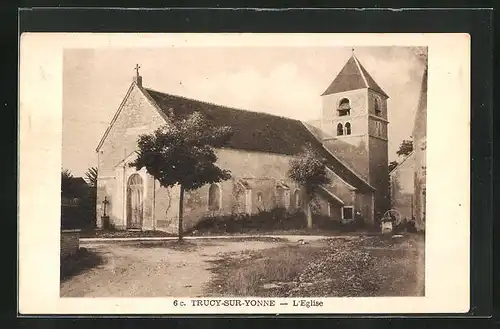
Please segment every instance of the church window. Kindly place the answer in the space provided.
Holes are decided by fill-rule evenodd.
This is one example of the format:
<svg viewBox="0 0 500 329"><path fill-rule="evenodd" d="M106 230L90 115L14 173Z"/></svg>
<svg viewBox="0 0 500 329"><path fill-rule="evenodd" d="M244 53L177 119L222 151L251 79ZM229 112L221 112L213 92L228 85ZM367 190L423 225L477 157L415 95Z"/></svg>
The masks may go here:
<svg viewBox="0 0 500 329"><path fill-rule="evenodd" d="M345 122L345 135L350 135L351 133L351 125L348 121L346 124Z"/></svg>
<svg viewBox="0 0 500 329"><path fill-rule="evenodd" d="M334 213L334 209L335 207L333 203L331 202L329 202L328 205L328 216L331 217L332 217Z"/></svg>
<svg viewBox="0 0 500 329"><path fill-rule="evenodd" d="M346 98L344 98L340 100L338 110L339 116L351 115L350 114L350 101Z"/></svg>
<svg viewBox="0 0 500 329"><path fill-rule="evenodd" d="M221 206L221 196L220 187L216 184L212 184L209 189L209 199L208 204L209 210L214 211L220 210Z"/></svg>
<svg viewBox="0 0 500 329"><path fill-rule="evenodd" d="M294 195L294 204L296 209L300 208L301 203L300 196L300 192L299 190L295 190Z"/></svg>
<svg viewBox="0 0 500 329"><path fill-rule="evenodd" d="M257 192L257 209L259 212L267 210L266 209L266 207L264 203L263 197L263 193L261 192Z"/></svg>
<svg viewBox="0 0 500 329"><path fill-rule="evenodd" d="M342 219L345 221L349 221L354 219L354 215L353 208L352 206L346 206L342 208Z"/></svg>
<svg viewBox="0 0 500 329"><path fill-rule="evenodd" d="M381 112L379 100L376 97L374 100L374 107L375 115L380 116L381 116Z"/></svg>
<svg viewBox="0 0 500 329"><path fill-rule="evenodd" d="M343 135L343 126L340 122L337 126L337 135Z"/></svg>
<svg viewBox="0 0 500 329"><path fill-rule="evenodd" d="M382 136L382 126L381 122L377 121L375 123L375 135L378 136Z"/></svg>

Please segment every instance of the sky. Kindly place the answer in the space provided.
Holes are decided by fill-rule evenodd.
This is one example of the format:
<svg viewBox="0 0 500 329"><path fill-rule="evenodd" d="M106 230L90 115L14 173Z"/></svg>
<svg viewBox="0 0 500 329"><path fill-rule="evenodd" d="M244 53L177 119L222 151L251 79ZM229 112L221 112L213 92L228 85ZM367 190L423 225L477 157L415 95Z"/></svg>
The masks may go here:
<svg viewBox="0 0 500 329"><path fill-rule="evenodd" d="M319 119L321 115L321 95L337 75L352 53L352 47L302 47L173 47L161 49L65 49L63 57L63 104L62 167L72 172L74 176L83 176L90 167L97 166L96 147L123 99L135 73L134 66L139 63L144 86L155 90L237 108L278 115L306 121ZM420 91L421 81L425 65L426 49L418 47L354 47L355 56L388 95L389 145L389 161L398 159L396 153L402 140L410 138Z"/></svg>

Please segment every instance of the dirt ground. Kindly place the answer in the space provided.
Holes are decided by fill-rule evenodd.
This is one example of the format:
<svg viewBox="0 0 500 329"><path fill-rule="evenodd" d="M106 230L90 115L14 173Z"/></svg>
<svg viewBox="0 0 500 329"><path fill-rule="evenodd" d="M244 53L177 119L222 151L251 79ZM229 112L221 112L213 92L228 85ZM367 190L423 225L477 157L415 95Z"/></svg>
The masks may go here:
<svg viewBox="0 0 500 329"><path fill-rule="evenodd" d="M342 263L352 257L356 261L364 254L368 253L373 262L369 277L376 276L380 286L380 293L387 296L402 295L422 295L424 287L424 241L423 237L408 237L398 242L377 237L356 239L352 246L348 247L350 243L338 237L328 241L318 237L302 237L295 236L287 238L233 239L206 239L186 240L181 246L175 240L167 241L133 242L88 242L81 244L95 260L88 268L81 269L78 274L63 279L60 288L60 297L163 297L174 296L195 297L231 294L240 295L228 288L234 280L254 279L246 276L252 275L257 269L254 256L259 254L266 255L270 262L281 268L287 267L288 261L279 266L282 257L273 250L279 251L288 246L285 251L291 250L294 257L298 238L307 241L302 250L311 249L330 250L325 258L317 264L311 259L304 265L311 268L305 271L301 276L313 282L321 279L317 274L322 272L314 269L322 264L326 264L324 276L330 274L335 276L343 284L342 274L352 265ZM322 293L331 288L332 295L338 294L337 288L332 285L321 288ZM307 287L299 292L305 296L315 293ZM368 265L359 263L362 268ZM355 251L361 255L355 256Z"/></svg>
<svg viewBox="0 0 500 329"><path fill-rule="evenodd" d="M253 241L219 241L202 239L204 240L190 240L179 246L174 241L131 243L116 242L112 243L94 243L81 245L101 257L103 264L85 271L62 282L60 288L60 297L157 297L180 296L190 297L207 296L206 289L213 275L210 269L213 265L211 261L217 260L225 254L230 253L237 255L242 253L275 247L288 243L274 239L269 239Z"/></svg>

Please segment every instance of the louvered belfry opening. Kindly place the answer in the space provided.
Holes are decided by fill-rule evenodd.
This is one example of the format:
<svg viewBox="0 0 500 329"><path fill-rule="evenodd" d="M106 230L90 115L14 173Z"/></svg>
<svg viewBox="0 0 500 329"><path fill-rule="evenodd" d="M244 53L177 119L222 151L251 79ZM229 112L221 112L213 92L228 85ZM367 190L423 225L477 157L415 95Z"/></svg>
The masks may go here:
<svg viewBox="0 0 500 329"><path fill-rule="evenodd" d="M350 101L346 98L340 99L338 111L339 112L339 116L343 116L350 115L350 108L351 110Z"/></svg>

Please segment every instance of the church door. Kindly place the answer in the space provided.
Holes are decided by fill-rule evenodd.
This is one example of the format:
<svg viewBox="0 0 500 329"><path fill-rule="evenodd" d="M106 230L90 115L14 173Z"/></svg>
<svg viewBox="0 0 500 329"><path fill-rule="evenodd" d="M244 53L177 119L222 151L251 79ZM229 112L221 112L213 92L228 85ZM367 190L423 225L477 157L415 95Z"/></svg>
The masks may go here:
<svg viewBox="0 0 500 329"><path fill-rule="evenodd" d="M128 179L127 190L127 229L139 229L142 227L143 213L143 184L141 176L138 174L134 174Z"/></svg>

